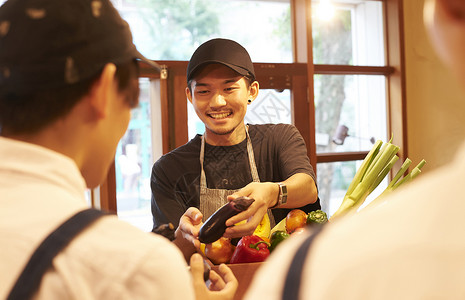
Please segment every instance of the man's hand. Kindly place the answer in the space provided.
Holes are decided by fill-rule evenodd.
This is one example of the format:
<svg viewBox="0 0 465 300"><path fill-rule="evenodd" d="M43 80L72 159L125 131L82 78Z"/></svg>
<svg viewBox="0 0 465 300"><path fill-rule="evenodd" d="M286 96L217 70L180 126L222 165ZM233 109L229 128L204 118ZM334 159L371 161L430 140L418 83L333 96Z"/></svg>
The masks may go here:
<svg viewBox="0 0 465 300"><path fill-rule="evenodd" d="M263 218L269 207L273 207L277 203L279 194L279 185L275 182L252 182L237 192L229 196L228 199L230 201L240 196L245 196L255 200L246 211L240 213L235 216L230 218L226 223L228 227L224 236L232 238L240 237L253 234L256 228ZM318 196L316 185L313 179L310 175L302 173L297 173L282 182L287 185L287 190L288 194L286 203L279 206L281 208L295 208L304 206L310 203L316 203ZM234 225L246 219L246 223Z"/></svg>
<svg viewBox="0 0 465 300"><path fill-rule="evenodd" d="M198 238L199 231L202 224L202 214L197 208L191 207L181 216L180 220L179 225L175 232L175 240L173 241L183 253L187 261L193 253L200 250L200 242Z"/></svg>
<svg viewBox="0 0 465 300"><path fill-rule="evenodd" d="M219 268L220 275L211 269L210 274L210 284L208 288L204 280L204 266L203 259L200 254L196 253L191 256L190 263L190 268L193 279L193 282L196 299L221 300L232 300L238 287L238 282L230 268L223 264Z"/></svg>
<svg viewBox="0 0 465 300"><path fill-rule="evenodd" d="M255 200L246 211L240 213L227 220L226 224L228 227L224 235L226 237L232 238L252 235L255 230L267 212L268 207L272 206L277 200L279 189L278 184L269 182L260 183L252 182L237 192L229 196L228 199L230 201L240 196L245 196ZM248 222L237 225L234 225L244 220Z"/></svg>

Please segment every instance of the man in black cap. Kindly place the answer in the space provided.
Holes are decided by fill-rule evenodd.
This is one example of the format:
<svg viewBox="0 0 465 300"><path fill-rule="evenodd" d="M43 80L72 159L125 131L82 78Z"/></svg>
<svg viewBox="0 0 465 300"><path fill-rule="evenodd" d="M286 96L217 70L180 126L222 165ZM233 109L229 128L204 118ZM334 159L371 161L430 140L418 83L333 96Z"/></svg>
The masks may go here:
<svg viewBox="0 0 465 300"><path fill-rule="evenodd" d="M213 291L209 291L203 281L203 261L200 255L191 256L192 277L180 250L162 236L143 232L112 216L88 208L85 197L86 188L95 188L104 180L118 143L128 126L131 108L138 106L138 67L135 59L141 59L157 68L156 64L144 58L135 48L128 25L121 18L109 0L9 0L0 9L0 239L2 247L0 254L0 299L11 299L129 299L232 299L238 284L229 268L222 266L219 271L225 280L213 271L210 275Z"/></svg>
<svg viewBox="0 0 465 300"><path fill-rule="evenodd" d="M245 125L244 120L248 104L255 100L259 91L259 84L255 79L254 67L247 50L235 41L220 38L207 41L195 51L188 65L186 95L199 117L205 125L205 135L198 135L186 144L165 155L154 164L151 181L152 196L152 211L155 226L168 222L175 223L188 207L198 207L204 220L225 203L239 196L248 196L255 200L247 211L229 219L225 225L231 226L243 220L248 222L227 229L225 237L239 237L252 234L267 212L271 207L276 222L285 217L289 209L306 206L307 211L319 209L314 173L308 158L304 141L298 131L292 124ZM192 229L193 237L198 233Z"/></svg>

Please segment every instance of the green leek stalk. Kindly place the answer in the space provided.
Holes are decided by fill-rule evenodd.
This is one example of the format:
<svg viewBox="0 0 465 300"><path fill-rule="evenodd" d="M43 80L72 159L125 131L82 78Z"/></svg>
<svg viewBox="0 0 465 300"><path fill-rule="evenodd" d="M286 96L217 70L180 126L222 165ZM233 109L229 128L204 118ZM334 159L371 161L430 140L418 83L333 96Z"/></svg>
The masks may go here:
<svg viewBox="0 0 465 300"><path fill-rule="evenodd" d="M394 186L404 173L405 173L412 162L408 157L404 162L401 167L396 174L392 180L388 185L387 189L391 189Z"/></svg>
<svg viewBox="0 0 465 300"><path fill-rule="evenodd" d="M378 140L367 155L359 168L356 173L350 185L349 186L344 198L348 197L362 180L362 179L371 163L372 163L376 156L379 152L382 144L382 141Z"/></svg>
<svg viewBox="0 0 465 300"><path fill-rule="evenodd" d="M379 185L384 179L388 174L394 165L399 159L399 156L395 155L393 156L389 162L384 168L379 175L376 180L370 187L368 193L368 195L372 193ZM362 205L364 201L358 201L360 202L356 204L353 209L356 210Z"/></svg>
<svg viewBox="0 0 465 300"><path fill-rule="evenodd" d="M355 213L365 201L368 196L375 190L391 170L400 157L396 155L400 148L392 143L392 137L390 141L384 144L378 140L374 145L361 164L349 186L341 204L337 211L330 218L339 217L351 213ZM382 193L367 206L371 206L378 204L384 200L384 196L396 189L400 186L412 180L421 173L421 169L427 161L423 160L408 174L405 177L401 178L406 172L412 161L407 158L403 163L401 167L387 187Z"/></svg>
<svg viewBox="0 0 465 300"><path fill-rule="evenodd" d="M389 142L381 147L382 143L381 141L377 141L365 158L351 183L339 209L333 214L332 218L341 216L351 212L355 212L363 203L367 197L378 185L389 172L386 167L395 163L395 157L399 149L399 147Z"/></svg>
<svg viewBox="0 0 465 300"><path fill-rule="evenodd" d="M370 193L376 188L387 175L390 171L394 165L399 159L399 156L395 155L385 167L378 178L374 185L370 188Z"/></svg>
<svg viewBox="0 0 465 300"><path fill-rule="evenodd" d="M392 188L393 191L403 184L410 181L414 178L418 176L421 172L421 168L426 164L426 161L423 159L412 171L401 180L394 184Z"/></svg>
<svg viewBox="0 0 465 300"><path fill-rule="evenodd" d="M404 174L411 163L411 159L407 158L404 163L386 189L366 207L371 207L377 205L385 201L385 196L392 192L400 186L412 180L416 177L421 173L421 168L427 163L424 159L409 173L401 179L402 174Z"/></svg>
<svg viewBox="0 0 465 300"><path fill-rule="evenodd" d="M333 215L331 218L342 214L350 209L354 205L353 201L349 199L350 194L356 189L357 185L359 185L363 178L370 165L373 161L379 152L382 145L382 141L377 140L370 151L367 155L358 169L347 190L340 207Z"/></svg>

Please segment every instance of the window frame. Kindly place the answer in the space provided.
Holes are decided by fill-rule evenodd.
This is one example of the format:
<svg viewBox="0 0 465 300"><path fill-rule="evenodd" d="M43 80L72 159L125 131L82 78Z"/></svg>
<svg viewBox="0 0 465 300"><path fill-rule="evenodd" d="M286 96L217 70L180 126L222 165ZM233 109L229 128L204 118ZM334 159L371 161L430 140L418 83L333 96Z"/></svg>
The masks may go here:
<svg viewBox="0 0 465 300"><path fill-rule="evenodd" d="M326 64L313 64L313 45L311 15L311 0L297 0L292 2L294 43L295 57L299 60L307 62L308 66L309 80L308 85L313 92L313 75L383 75L386 79L386 84L387 136L393 136L393 142L400 147L398 155L403 161L407 156L406 106L404 48L403 21L403 0L364 0L381 2L383 6L384 18L385 60L385 66L330 65ZM362 160L369 151L354 152L320 153L314 154L317 163ZM309 93L310 102L314 103L314 93ZM395 173L400 167L396 166L390 173ZM316 144L311 150L316 153ZM306 29L301 28L305 22ZM313 123L313 132L316 127ZM313 145L315 137L313 135ZM301 24L300 28L297 24Z"/></svg>

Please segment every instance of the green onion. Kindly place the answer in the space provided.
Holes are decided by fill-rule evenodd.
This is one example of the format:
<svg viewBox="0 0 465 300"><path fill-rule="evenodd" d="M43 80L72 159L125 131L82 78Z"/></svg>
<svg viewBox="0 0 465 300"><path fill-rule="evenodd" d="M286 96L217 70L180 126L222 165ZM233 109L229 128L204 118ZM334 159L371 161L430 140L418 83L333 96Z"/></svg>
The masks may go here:
<svg viewBox="0 0 465 300"><path fill-rule="evenodd" d="M375 182L375 184L370 187L370 193L378 186L390 171L399 158L396 154L384 168L380 174Z"/></svg>
<svg viewBox="0 0 465 300"><path fill-rule="evenodd" d="M356 173L354 177L354 178L349 186L347 191L345 197L348 197L353 191L360 182L365 174L368 168L375 158L375 157L378 153L381 147L382 143L382 141L378 140L367 155L359 168Z"/></svg>
<svg viewBox="0 0 465 300"><path fill-rule="evenodd" d="M400 178L406 171L412 162L408 157L404 162L401 167L396 174L392 180L388 185L387 189L389 189L393 187L397 182Z"/></svg>
<svg viewBox="0 0 465 300"><path fill-rule="evenodd" d="M398 187L406 182L408 182L410 181L421 173L421 168L425 165L426 161L423 159L412 171L401 180L394 184L394 185L392 188L392 190L394 190L398 188Z"/></svg>
<svg viewBox="0 0 465 300"><path fill-rule="evenodd" d="M399 159L397 155L399 147L391 143L392 137L390 141L384 144L380 141L376 142L361 164L349 186L341 204L337 211L330 218L339 217L351 213L355 213L364 202L369 195L375 190L388 174ZM383 196L409 181L413 179L421 173L421 169L427 161L422 160L410 173L403 178L401 178L411 164L411 160L407 158L386 189L375 199L369 205L380 203Z"/></svg>

